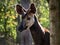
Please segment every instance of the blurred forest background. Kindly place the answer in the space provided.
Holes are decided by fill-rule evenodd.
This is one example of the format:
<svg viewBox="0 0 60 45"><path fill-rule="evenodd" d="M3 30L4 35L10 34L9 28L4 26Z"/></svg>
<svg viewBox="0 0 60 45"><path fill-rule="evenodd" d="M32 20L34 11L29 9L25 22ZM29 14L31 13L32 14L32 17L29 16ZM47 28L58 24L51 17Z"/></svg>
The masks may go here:
<svg viewBox="0 0 60 45"><path fill-rule="evenodd" d="M20 3L20 0L0 0L0 42L1 44L0 45L2 45L2 43L4 43L4 45L5 45L5 42L7 43L6 45L16 45L17 39L18 36L17 36L17 31L16 31L16 28L18 24L18 15L17 12L16 12L15 7L17 3ZM37 9L37 14L36 15L40 23L42 24L42 26L46 28L49 29L49 26L50 26L50 21L49 21L49 6L48 6L48 3L47 0L39 0L37 1L37 0L31 0L31 4L32 2L35 3L36 6L36 9ZM3 41L2 40L3 39ZM4 41L6 41L4 42ZM12 42L12 41L14 41ZM19 40L19 39L18 39Z"/></svg>

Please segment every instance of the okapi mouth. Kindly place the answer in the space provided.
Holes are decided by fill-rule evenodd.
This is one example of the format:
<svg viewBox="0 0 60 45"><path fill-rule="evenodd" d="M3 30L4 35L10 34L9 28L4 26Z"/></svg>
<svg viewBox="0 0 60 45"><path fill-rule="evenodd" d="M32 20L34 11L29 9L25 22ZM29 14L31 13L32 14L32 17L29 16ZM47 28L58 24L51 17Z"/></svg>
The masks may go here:
<svg viewBox="0 0 60 45"><path fill-rule="evenodd" d="M28 27L29 26L25 26L24 29L27 29Z"/></svg>

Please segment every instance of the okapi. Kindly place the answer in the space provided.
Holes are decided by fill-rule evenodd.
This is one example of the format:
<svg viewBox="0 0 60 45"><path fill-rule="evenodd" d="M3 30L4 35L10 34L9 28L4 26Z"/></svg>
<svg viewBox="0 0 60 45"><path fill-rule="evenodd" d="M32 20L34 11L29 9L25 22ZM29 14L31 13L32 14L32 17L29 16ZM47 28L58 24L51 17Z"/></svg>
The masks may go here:
<svg viewBox="0 0 60 45"><path fill-rule="evenodd" d="M27 11L25 11L21 5L16 5L16 9L17 13L22 15L22 20L21 24L18 28L18 29L20 32L27 29L30 29L32 35L33 41L34 39L34 44L37 45L50 45L50 33L41 26L41 23L40 25L35 15L36 11L35 5L32 3ZM25 13L24 14L24 12L25 12Z"/></svg>

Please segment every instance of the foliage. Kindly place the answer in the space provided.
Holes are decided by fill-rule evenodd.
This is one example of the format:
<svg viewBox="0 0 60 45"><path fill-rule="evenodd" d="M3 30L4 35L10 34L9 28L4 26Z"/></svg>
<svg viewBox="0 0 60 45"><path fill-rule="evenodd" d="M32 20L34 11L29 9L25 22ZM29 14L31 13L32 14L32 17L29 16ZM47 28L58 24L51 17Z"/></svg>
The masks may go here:
<svg viewBox="0 0 60 45"><path fill-rule="evenodd" d="M16 24L17 26L16 17L17 17L15 9L16 0L1 0L0 3L0 32L2 32L5 37L5 38L11 36L9 37L13 37L13 39L16 39Z"/></svg>
<svg viewBox="0 0 60 45"><path fill-rule="evenodd" d="M44 27L49 28L50 23L49 20L49 11L48 2L44 0L42 1L43 0L39 1L41 2L40 11L42 14L40 19L41 23Z"/></svg>

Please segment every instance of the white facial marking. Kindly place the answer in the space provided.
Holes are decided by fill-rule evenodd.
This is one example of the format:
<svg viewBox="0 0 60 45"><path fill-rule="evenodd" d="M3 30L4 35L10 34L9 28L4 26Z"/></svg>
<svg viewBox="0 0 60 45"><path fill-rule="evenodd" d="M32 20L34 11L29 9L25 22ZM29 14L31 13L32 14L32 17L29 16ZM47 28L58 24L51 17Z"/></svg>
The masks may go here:
<svg viewBox="0 0 60 45"><path fill-rule="evenodd" d="M28 29L33 25L35 21L34 16L29 16L26 18L25 23L26 21L26 26L28 26L28 28L26 29ZM28 18L30 18L30 19L26 19Z"/></svg>

